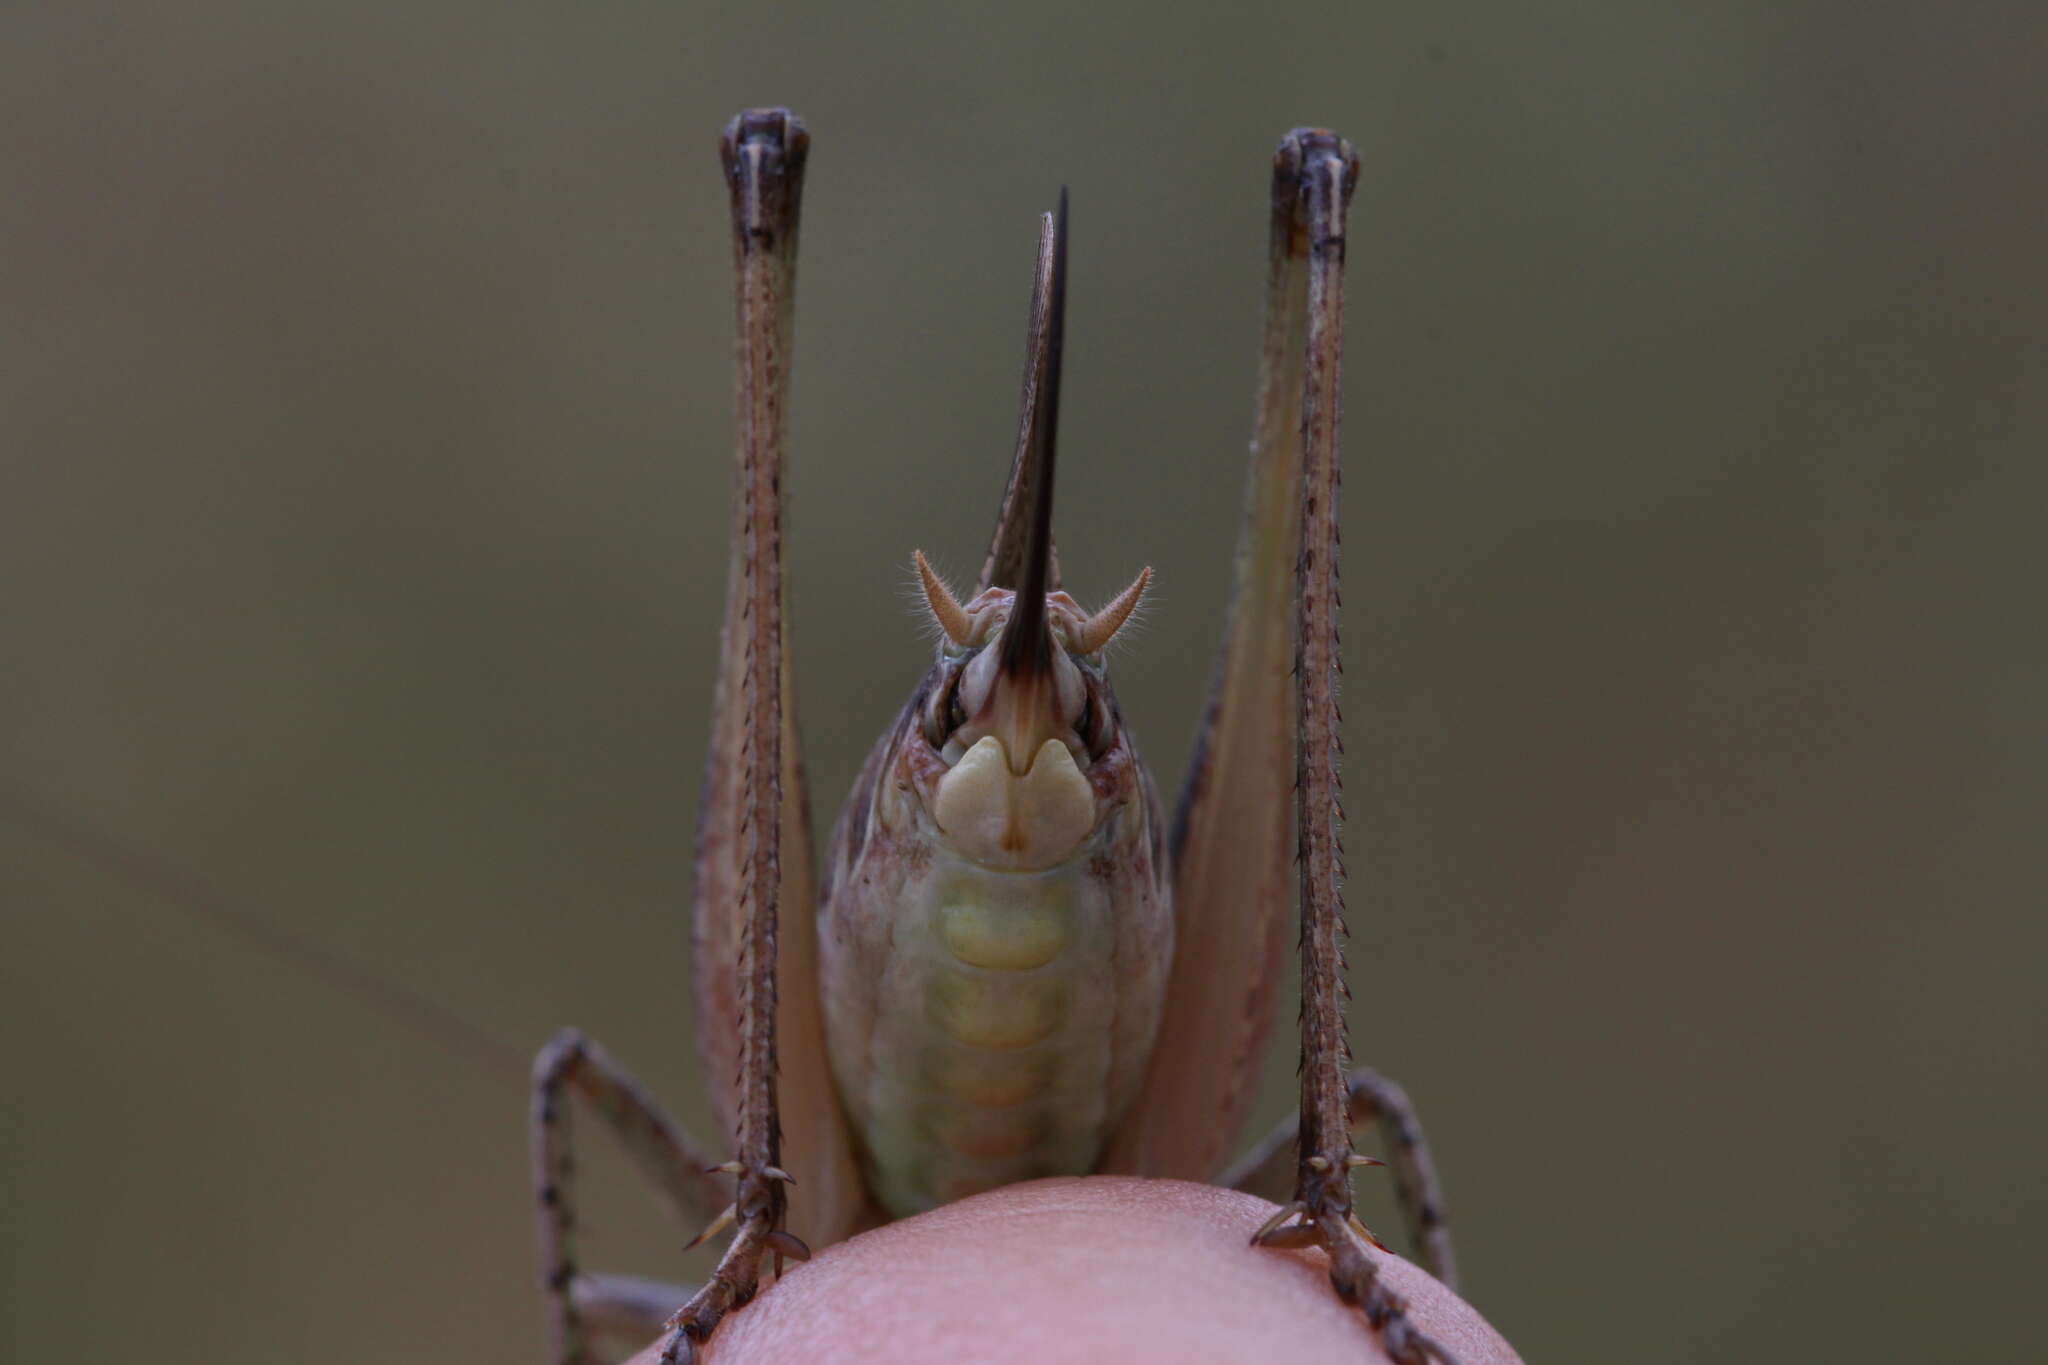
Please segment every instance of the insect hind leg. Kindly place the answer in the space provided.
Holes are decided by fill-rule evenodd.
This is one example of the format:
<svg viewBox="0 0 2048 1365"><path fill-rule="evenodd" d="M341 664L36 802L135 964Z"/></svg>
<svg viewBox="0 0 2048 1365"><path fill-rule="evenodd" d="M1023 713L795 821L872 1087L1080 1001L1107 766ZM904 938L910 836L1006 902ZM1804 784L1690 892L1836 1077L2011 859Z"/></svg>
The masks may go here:
<svg viewBox="0 0 2048 1365"><path fill-rule="evenodd" d="M605 1273L576 1275L570 1291L577 1312L587 1331L640 1344L660 1333L678 1304L686 1302L698 1291L693 1287L635 1276Z"/></svg>
<svg viewBox="0 0 2048 1365"><path fill-rule="evenodd" d="M1413 1104L1403 1087L1370 1068L1359 1068L1347 1076L1347 1110L1351 1128L1377 1121L1409 1244L1422 1267L1449 1288L1457 1288L1456 1265L1440 1179L1425 1134ZM1297 1164L1298 1117L1289 1116L1229 1167L1219 1183L1281 1204L1291 1199Z"/></svg>
<svg viewBox="0 0 2048 1365"><path fill-rule="evenodd" d="M546 1045L534 1060L530 1128L541 1281L550 1301L557 1361L562 1365L594 1365L592 1330L606 1328L637 1300L648 1300L647 1282L635 1281L641 1292L632 1296L609 1292L629 1283L622 1277L584 1276L576 1268L569 1095L580 1097L605 1122L636 1167L665 1198L681 1222L695 1230L711 1219L730 1197L727 1185L687 1134L666 1115L636 1079L594 1043L574 1030L564 1030ZM654 1330L690 1291L678 1290L667 1306L649 1317L636 1311L631 1326Z"/></svg>
<svg viewBox="0 0 2048 1365"><path fill-rule="evenodd" d="M1347 205L1358 178L1359 160L1351 145L1325 129L1297 129L1282 141L1274 165L1274 271L1268 309L1288 316L1297 304L1305 317L1297 413L1301 458L1301 539L1295 566L1295 820L1300 909L1301 1097L1293 1199L1252 1240L1267 1246L1320 1246L1329 1254L1332 1286L1376 1328L1390 1357L1404 1365L1449 1361L1448 1352L1413 1326L1402 1298L1386 1284L1368 1246L1370 1235L1352 1212L1351 1174L1357 1164L1350 1136L1343 898L1341 716L1338 705L1338 534L1340 391Z"/></svg>

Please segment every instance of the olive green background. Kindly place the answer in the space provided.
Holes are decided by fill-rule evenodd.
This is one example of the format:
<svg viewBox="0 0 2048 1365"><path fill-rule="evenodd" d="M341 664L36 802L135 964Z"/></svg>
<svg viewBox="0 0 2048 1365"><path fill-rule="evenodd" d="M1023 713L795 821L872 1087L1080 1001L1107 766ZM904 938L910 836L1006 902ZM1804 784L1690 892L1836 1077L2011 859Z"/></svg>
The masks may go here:
<svg viewBox="0 0 2048 1365"><path fill-rule="evenodd" d="M682 914L721 587L730 414L729 253L715 132L742 105L787 102L814 132L799 319L791 550L801 694L822 821L925 659L905 595L913 545L964 577L976 565L1008 455L1036 213L1072 185L1074 246L1059 526L1070 585L1094 601L1150 562L1160 585L1117 674L1125 709L1169 785L1182 769L1207 686L1250 426L1270 147L1290 124L1324 121L1356 139L1365 167L1352 233L1344 616L1356 1049L1409 1083L1438 1143L1474 1299L1533 1361L2028 1360L2038 1352L2048 787L2043 614L2048 21L2038 4L1248 6L37 5L0 16L0 1012L7 1054L0 1159L0 1358L188 1361L543 1360L542 1317L530 1284L522 1058L561 1023L585 1026L697 1122ZM685 1277L675 1234L594 1149L591 1263ZM500 1041L477 1049L350 983L351 963ZM232 906L337 958L319 969L206 919ZM1282 1042L1260 1122L1285 1110L1293 1056Z"/></svg>

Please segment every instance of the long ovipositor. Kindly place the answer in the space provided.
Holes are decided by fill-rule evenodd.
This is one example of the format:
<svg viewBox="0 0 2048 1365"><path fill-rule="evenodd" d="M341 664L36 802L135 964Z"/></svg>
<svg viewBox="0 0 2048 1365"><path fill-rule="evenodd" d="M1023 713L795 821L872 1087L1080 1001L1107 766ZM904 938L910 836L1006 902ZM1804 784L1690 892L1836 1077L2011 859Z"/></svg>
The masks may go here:
<svg viewBox="0 0 2048 1365"><path fill-rule="evenodd" d="M878 1204L898 1216L1024 1178L1090 1172L1140 1083L1159 1025L1173 948L1171 899L1161 850L1159 802L1111 695L1101 653L1143 594L1150 573L1091 616L1058 587L1050 534L1065 276L1065 202L1041 243L1017 458L989 563L992 582L963 607L919 554L915 560L941 640L934 668L872 754L835 830L819 904L820 982L832 1068Z"/></svg>

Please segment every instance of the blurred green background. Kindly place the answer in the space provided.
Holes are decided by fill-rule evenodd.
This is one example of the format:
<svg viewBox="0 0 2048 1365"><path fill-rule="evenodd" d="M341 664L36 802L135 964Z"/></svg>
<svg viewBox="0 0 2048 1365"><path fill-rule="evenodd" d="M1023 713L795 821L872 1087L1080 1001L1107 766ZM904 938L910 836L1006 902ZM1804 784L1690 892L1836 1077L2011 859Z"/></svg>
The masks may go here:
<svg viewBox="0 0 2048 1365"><path fill-rule="evenodd" d="M1059 526L1070 586L1094 601L1149 561L1160 585L1119 690L1165 782L1177 783L1207 686L1249 429L1270 147L1293 123L1330 123L1362 151L1352 253L1345 576L1356 1049L1410 1084L1438 1142L1473 1298L1533 1361L2036 1360L2044 1026L2044 499L2048 12L2036 4L1495 4L1421 6L436 5L19 5L0 17L0 259L9 324L0 340L0 1025L10 1042L0 1146L0 1355L11 1360L543 1360L542 1314L530 1286L522 1057L561 1023L585 1026L698 1124L682 911L721 588L730 380L727 220L713 140L734 109L787 102L814 132L799 320L792 528L797 663L822 821L926 658L905 593L913 545L964 577L977 563L1008 455L1036 214L1071 184L1075 233ZM472 1048L189 911L228 904L442 1005L504 1047ZM674 1235L603 1152L592 1159L594 1264L683 1277ZM1289 1103L1286 1046L1274 1056L1261 1125Z"/></svg>

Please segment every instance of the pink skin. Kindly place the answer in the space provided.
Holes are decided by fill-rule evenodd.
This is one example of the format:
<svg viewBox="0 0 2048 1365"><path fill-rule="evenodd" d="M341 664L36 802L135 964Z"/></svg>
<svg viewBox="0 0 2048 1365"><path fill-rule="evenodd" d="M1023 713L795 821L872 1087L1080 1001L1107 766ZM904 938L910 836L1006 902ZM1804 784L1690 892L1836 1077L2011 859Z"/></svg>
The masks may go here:
<svg viewBox="0 0 2048 1365"><path fill-rule="evenodd" d="M1254 1362L1387 1362L1361 1315L1343 1305L1329 1286L1320 1252L1254 1250L1247 1240L1274 1208L1253 1196L1186 1182L1097 1177L1032 1181L961 1201L827 1248L721 1326L704 1358L712 1365L889 1360L905 1365L959 1362ZM1519 1365L1519 1357L1476 1311L1417 1268L1391 1255L1380 1257L1387 1279L1409 1303L1409 1318L1467 1365ZM658 1345L635 1357L629 1365L655 1365Z"/></svg>

